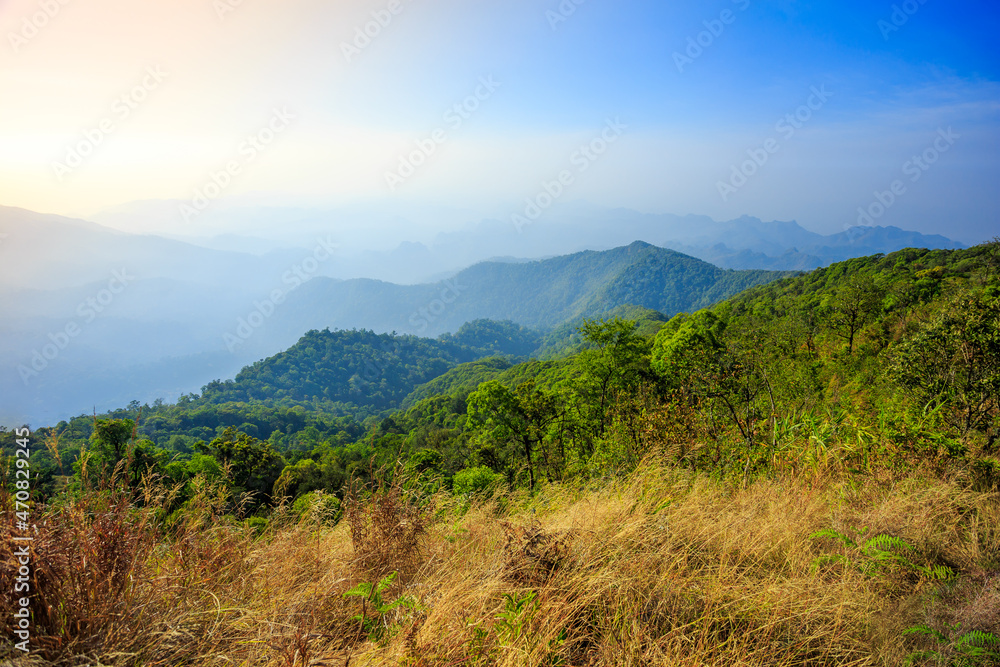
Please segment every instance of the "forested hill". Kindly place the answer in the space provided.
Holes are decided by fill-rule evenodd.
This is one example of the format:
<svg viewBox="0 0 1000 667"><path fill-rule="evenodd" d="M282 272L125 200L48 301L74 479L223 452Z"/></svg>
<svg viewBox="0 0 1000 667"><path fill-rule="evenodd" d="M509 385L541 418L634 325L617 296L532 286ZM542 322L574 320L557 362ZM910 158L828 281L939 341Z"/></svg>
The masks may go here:
<svg viewBox="0 0 1000 667"><path fill-rule="evenodd" d="M211 383L200 396L186 395L175 405L132 406L98 417L82 417L35 432L49 447L35 452L32 465L46 494L56 487L56 477L72 474L78 453L90 443L104 447L107 466L118 463L135 425L135 471L151 465L180 482L199 473L204 451L226 459L228 448L239 445L266 453L270 462L258 481L236 481L265 502L284 466L294 484L282 488L293 496L318 488L338 493L344 480L374 457L381 464L420 459L448 478L466 468L487 467L515 484L531 483L535 472L552 480L631 464L650 446L675 447L686 464L744 475L753 469L766 470L778 460L796 461L816 443L841 442L853 468L881 457L899 466L943 456L981 477L1000 480L1000 463L989 458L1000 433L1000 245L993 243L961 251L911 250L854 260L753 288L713 307L664 320L663 313L636 308L618 309L628 319L592 320L555 329L545 337L512 322L475 321L435 340L358 331L311 331L287 351L246 368L232 381ZM126 439L93 440L94 429L128 419L117 427ZM518 361L532 349L551 360ZM0 431L5 454L11 452L12 434ZM866 444L859 464L857 442Z"/></svg>
<svg viewBox="0 0 1000 667"><path fill-rule="evenodd" d="M597 316L629 303L671 315L704 307L732 296L745 289L790 275L786 272L725 270L700 260L640 241L627 246L605 251L589 251L543 260L517 263L483 262L460 272L451 279L437 284L401 286L372 280L341 281L317 278L297 289L283 308L281 326L289 332L314 329L359 327L434 336L457 329L464 323L478 319L509 320L533 328L549 329L578 318Z"/></svg>
<svg viewBox="0 0 1000 667"><path fill-rule="evenodd" d="M336 413L360 416L400 406L404 398L418 386L440 376L459 364L494 355L526 356L533 352L540 342L539 334L513 323L479 320L463 325L455 335L446 334L436 339L375 333L371 331L310 331L288 350L244 368L233 380L211 382L192 403L205 405L252 402L288 407L299 405Z"/></svg>

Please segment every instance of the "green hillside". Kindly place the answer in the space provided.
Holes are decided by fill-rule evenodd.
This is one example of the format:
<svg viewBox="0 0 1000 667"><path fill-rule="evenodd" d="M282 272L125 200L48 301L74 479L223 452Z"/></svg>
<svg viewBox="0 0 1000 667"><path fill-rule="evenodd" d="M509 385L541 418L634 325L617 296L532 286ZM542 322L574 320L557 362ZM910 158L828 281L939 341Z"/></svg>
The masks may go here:
<svg viewBox="0 0 1000 667"><path fill-rule="evenodd" d="M626 310L636 316L583 319L570 338L543 341L516 324L482 321L437 340L349 331L310 331L295 347L172 405L138 406L34 431L31 491L38 520L37 558L64 573L42 582L45 598L31 598L42 636L81 636L102 656L131 645L134 629L112 637L46 614L77 594L72 573L89 571L111 540L143 555L106 565L145 596L109 621L132 629L155 606L158 619L173 614L177 576L215 583L212 605L259 615L261 627L276 628L275 587L290 590L289 615L343 570L355 574L313 612L374 655L410 650L406 633L423 622L456 628L451 642L430 631L420 640L455 664L469 662L484 639L532 650L539 648L494 619L547 631L545 655L563 660L563 640L619 646L621 626L586 623L538 626L525 600L543 599L550 618L606 616L574 602L587 590L613 597L592 603L641 616L655 594L668 606L647 637L678 637L677 656L708 637L701 654L739 664L903 664L945 654L981 666L995 663L1000 637L991 573L1000 569L1000 503L1000 242L957 251L909 250L863 258L749 289L724 303L669 318L639 307ZM367 594L389 633L365 644L363 612L343 600ZM392 593L415 601L397 616L379 597L402 572L408 578ZM560 353L520 362L510 354L537 344ZM0 432L7 470L15 466L16 433ZM264 561L290 572L254 589ZM123 597L101 588L100 610ZM245 615L214 622L238 632ZM184 602L204 617L200 592ZM244 573L237 588L225 583L233 567Z"/></svg>
<svg viewBox="0 0 1000 667"><path fill-rule="evenodd" d="M404 286L369 280L337 281L317 278L296 291L283 308L280 326L289 332L313 329L359 327L434 336L458 330L463 324L477 320L511 321L536 330L547 330L582 317L594 317L625 305L640 306L670 315L703 307L737 294L743 289L787 276L789 272L725 270L686 255L638 241L628 246L605 251L589 251L543 260L516 263L484 262L463 270L450 279L436 284Z"/></svg>
<svg viewBox="0 0 1000 667"><path fill-rule="evenodd" d="M496 453L480 455L483 432L466 426L469 396L491 381L511 392L527 382L550 401L563 426L540 438L537 447L552 437L563 451L550 473L557 477L589 471L610 454L599 454L624 414L652 414L656 403L685 397L682 411L699 417L686 427L717 440L736 434L744 444L730 451L734 461L748 456L747 447L776 442L779 421L789 425L814 411L823 424L869 405L880 405L879 419L903 420L897 428L913 437L911 420L921 411L932 410L918 430L937 443L978 433L995 440L983 421L995 405L987 377L951 396L940 384L960 371L931 362L916 341L957 335L943 323L967 301L989 315L996 245L957 251L908 250L854 260L752 288L712 308L670 318L638 306L619 307L602 320L579 319L556 329L543 338L519 325L479 320L436 340L358 331L311 331L287 351L246 368L233 380L209 384L200 396L185 396L177 406L143 407L139 430L154 446L184 456L231 428L268 442L292 463L301 458L337 460L337 470L368 456L408 456L430 447L451 461L444 473L485 461L516 476L517 458L500 459ZM85 418L52 430L64 435L69 453L93 432ZM954 400L973 412L960 432L947 425L958 423L944 406ZM934 372L926 377L907 372L901 359L914 357ZM516 356L532 348L557 361L516 362ZM660 256L656 248L634 244L617 258L633 253ZM141 417L138 405L107 417ZM759 466L766 452L751 449ZM969 445L949 444L954 451L966 451ZM982 407L971 407L976 395ZM616 265L606 253L601 260Z"/></svg>
<svg viewBox="0 0 1000 667"><path fill-rule="evenodd" d="M459 394L468 394L484 382L496 378L512 367L514 363L505 357L491 357L477 361L463 364L453 368L436 378L417 387L406 398L400 407L405 410L425 399L437 396L449 396Z"/></svg>
<svg viewBox="0 0 1000 667"><path fill-rule="evenodd" d="M748 287L777 279L789 274L783 272L723 270L695 258L640 242L625 247L602 252L590 251L536 262L512 264L482 263L459 273L455 280L470 286L470 299L499 309L502 316L494 315L492 319L509 319L535 328L550 328L582 317L599 315L628 304L672 314L709 305L733 295Z"/></svg>

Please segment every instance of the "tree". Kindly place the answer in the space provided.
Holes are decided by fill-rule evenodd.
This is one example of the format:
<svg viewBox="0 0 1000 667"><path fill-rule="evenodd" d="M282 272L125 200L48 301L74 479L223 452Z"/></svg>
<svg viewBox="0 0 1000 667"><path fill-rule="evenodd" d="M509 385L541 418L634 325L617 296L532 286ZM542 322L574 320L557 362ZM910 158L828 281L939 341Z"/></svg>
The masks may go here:
<svg viewBox="0 0 1000 667"><path fill-rule="evenodd" d="M535 453L543 443L550 427L560 417L556 399L552 394L536 388L533 381L524 382L513 391L496 381L488 381L470 395L467 401L470 426L488 439L503 446L511 446L523 459L529 474L529 487L533 490L535 483ZM494 465L501 463L501 457L495 457Z"/></svg>
<svg viewBox="0 0 1000 667"><path fill-rule="evenodd" d="M732 331L723 320L710 311L701 311L694 316L677 316L653 339L652 366L664 379L668 387L687 399L689 403L700 405L713 422L720 414L734 425L748 445L754 442L756 425L764 417L764 407L761 403L766 395L774 413L774 398L765 357L762 328L748 321L737 331Z"/></svg>
<svg viewBox="0 0 1000 667"><path fill-rule="evenodd" d="M151 470L162 471L167 462L168 454L148 439L135 440L136 424L132 419L95 419L91 439L91 455L88 460L88 467L95 469L100 476L109 477L124 463L121 472L124 476L118 481L137 487L144 474ZM83 469L79 462L74 466L79 470Z"/></svg>
<svg viewBox="0 0 1000 667"><path fill-rule="evenodd" d="M853 353L856 336L874 317L881 305L885 292L870 275L855 273L849 277L830 302L831 311L830 320L836 335L847 341L849 355Z"/></svg>
<svg viewBox="0 0 1000 667"><path fill-rule="evenodd" d="M94 419L93 430L90 439L91 446L87 464L88 469L94 469L100 477L110 477L114 472L120 461L126 458L135 428L135 422L130 419ZM81 461L74 466L82 472Z"/></svg>
<svg viewBox="0 0 1000 667"><path fill-rule="evenodd" d="M108 462L113 466L127 454L128 444L132 438L135 428L135 423L132 419L112 420L95 419L91 440L94 445L94 449Z"/></svg>
<svg viewBox="0 0 1000 667"><path fill-rule="evenodd" d="M923 404L944 405L948 422L964 437L974 430L986 432L995 424L1000 410L1000 288L992 287L967 293L957 298L949 308L901 344L894 355L892 371L896 378ZM997 433L990 432L989 447L996 441Z"/></svg>
<svg viewBox="0 0 1000 667"><path fill-rule="evenodd" d="M652 349L651 364L653 370L666 378L677 388L683 386L700 364L699 360L716 355L722 348L721 340L726 326L724 321L710 311L700 311L694 315L680 314L671 319L654 338Z"/></svg>
<svg viewBox="0 0 1000 667"><path fill-rule="evenodd" d="M981 250L980 260L982 267L982 282L985 286L995 280L1000 273L1000 236L995 236L993 239L975 247Z"/></svg>
<svg viewBox="0 0 1000 667"><path fill-rule="evenodd" d="M269 498L275 483L281 474L285 464L283 457L271 447L270 443L258 439L228 426L221 436L214 439L207 445L200 443L196 446L200 452L214 456L224 467L228 467L233 482L238 488L252 493L259 502Z"/></svg>
<svg viewBox="0 0 1000 667"><path fill-rule="evenodd" d="M594 437L600 437L606 428L609 409L618 393L635 389L643 376L643 360L649 349L648 342L636 333L636 322L616 317L610 320L585 320L579 329L586 341L597 348L581 353L580 358L584 371L583 391L593 412L590 416Z"/></svg>

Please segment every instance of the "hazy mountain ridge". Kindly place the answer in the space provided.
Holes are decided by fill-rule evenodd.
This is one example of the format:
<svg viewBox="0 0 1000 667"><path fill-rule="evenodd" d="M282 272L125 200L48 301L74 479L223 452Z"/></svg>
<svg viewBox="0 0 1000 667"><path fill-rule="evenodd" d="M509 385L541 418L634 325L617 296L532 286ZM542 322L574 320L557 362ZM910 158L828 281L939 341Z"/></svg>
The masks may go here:
<svg viewBox="0 0 1000 667"><path fill-rule="evenodd" d="M178 228L175 201L137 202L99 215L94 219L121 229L163 234L206 247L239 250L300 246L309 243L314 236L334 231L343 251L332 265L324 268L324 274L340 278L365 277L403 284L432 282L492 257L539 258L567 255L585 250L608 250L640 240L703 259L726 269L808 270L851 258L915 247L958 249L966 246L942 236L907 231L894 227L845 226L840 232L825 235L805 229L795 221L764 221L748 215L722 222L703 215L647 214L624 208L604 208L581 202L558 203L536 221L518 231L506 217L476 217L472 212L436 208L432 210L373 205L344 208L259 207L237 205L207 212L195 228ZM392 247L385 239L402 239ZM377 230L365 237L359 230Z"/></svg>
<svg viewBox="0 0 1000 667"><path fill-rule="evenodd" d="M793 221L764 221L748 215L727 222L718 222L706 216L638 213L627 209L599 210L571 209L551 213L549 219L524 229L524 239L509 239L509 225L497 220L485 220L463 231L439 234L427 248L431 255L471 258L487 247L492 254L519 254L510 246L516 242L534 247L537 253L563 254L581 249L607 249L640 240L708 261L722 268L784 270L809 270L855 257L891 252L908 247L959 249L965 245L939 235L926 235L890 227L851 227L835 234L823 235L805 229Z"/></svg>
<svg viewBox="0 0 1000 667"><path fill-rule="evenodd" d="M369 280L337 281L318 277L295 293L283 308L282 334L326 326L350 327L363 320L374 329L434 336L458 329L463 323L478 319L509 320L525 326L547 329L578 317L603 313L623 304L632 304L672 314L704 305L731 296L745 288L782 277L785 273L760 271L740 272L722 269L673 251L638 242L608 251L587 251L540 261L520 263L482 262L458 273L452 278L433 285L399 285Z"/></svg>
<svg viewBox="0 0 1000 667"><path fill-rule="evenodd" d="M889 228L859 228L830 238L815 234L792 223L766 223L750 218L719 224L703 216L651 216L624 210L610 212L568 205L518 234L504 223L490 220L437 236L432 246L412 241L389 253L355 253L338 245L335 233L322 234L321 221L299 211L290 224L307 219L315 246L298 248L278 247L263 255L201 247L178 240L111 229L86 221L0 206L0 294L6 304L0 362L6 376L3 421L9 423L42 417L47 421L94 406L105 410L133 399L173 398L291 346L310 329L363 328L435 337L478 318L508 320L544 329L630 303L669 314L705 306L772 276L765 273L733 274L689 256L635 239L674 236L704 244L720 238L749 247L735 254L718 244L700 253L719 263L809 269L838 252L851 256L860 249L882 252L896 244L928 240L941 246L958 245L940 237L928 237ZM382 280L346 278L366 267L374 274L437 275L434 282L402 284ZM782 247L783 238L800 244L777 259L766 254ZM625 239L611 250L593 250L618 238ZM80 332L69 341L63 335L69 327ZM477 261L484 248L495 261ZM528 253L548 260L524 259Z"/></svg>

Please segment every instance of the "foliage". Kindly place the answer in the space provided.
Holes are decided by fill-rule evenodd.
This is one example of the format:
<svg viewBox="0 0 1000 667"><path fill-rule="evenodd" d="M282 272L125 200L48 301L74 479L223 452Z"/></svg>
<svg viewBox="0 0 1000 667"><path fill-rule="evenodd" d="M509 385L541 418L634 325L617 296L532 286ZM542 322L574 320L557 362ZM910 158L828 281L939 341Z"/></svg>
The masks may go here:
<svg viewBox="0 0 1000 667"><path fill-rule="evenodd" d="M351 619L359 623L359 629L372 641L379 640L387 628L387 615L398 607L413 609L417 608L416 601L410 596L402 595L391 601L384 600L383 595L391 586L398 573L392 572L373 584L369 582L363 582L342 594L345 599L353 597L359 598L361 603L361 613Z"/></svg>
<svg viewBox="0 0 1000 667"><path fill-rule="evenodd" d="M904 631L904 635L924 636L934 640L938 645L939 649L919 650L912 653L907 658L907 665L913 665L919 662L954 667L977 667L1000 662L1000 638L991 633L975 630L961 633L961 624L956 624L949 628L949 635L926 625L916 625Z"/></svg>
<svg viewBox="0 0 1000 667"><path fill-rule="evenodd" d="M438 396L466 396L486 381L496 379L504 372L512 368L515 364L506 357L490 357L482 360L461 364L451 369L434 379L415 388L405 399L402 404L402 408L406 410L424 400Z"/></svg>
<svg viewBox="0 0 1000 667"><path fill-rule="evenodd" d="M527 357L535 352L542 340L538 332L517 324L511 321L497 321L485 319L478 319L462 325L454 335L444 334L437 339L443 342L453 342L464 347L481 350L489 350L497 354L518 357Z"/></svg>
<svg viewBox="0 0 1000 667"><path fill-rule="evenodd" d="M207 445L202 444L197 447L201 453L210 454L227 470L235 486L236 493L249 492L257 503L268 502L271 498L271 492L285 465L282 456L267 443L232 428L227 428L220 437L214 439Z"/></svg>
<svg viewBox="0 0 1000 667"><path fill-rule="evenodd" d="M987 431L992 427L1000 409L1000 289L992 287L987 290L965 293L947 303L930 321L920 324L916 332L898 347L893 359L895 375L903 385L913 392L919 405L943 406L946 420L964 437L974 430ZM996 433L991 433L991 446L997 437Z"/></svg>
<svg viewBox="0 0 1000 667"><path fill-rule="evenodd" d="M505 471L512 480L521 463L527 470L529 488L533 489L535 485L536 458L540 455L547 462L550 457L544 447L550 436L550 429L560 416L554 395L537 388L532 381L525 382L512 391L495 380L486 383L468 397L468 411L471 427L479 433L484 443L479 455L495 469ZM546 469L552 470L554 466L546 465Z"/></svg>
<svg viewBox="0 0 1000 667"><path fill-rule="evenodd" d="M474 494L486 491L495 485L503 476L495 472L490 468L486 466L476 466L478 467L468 468L456 472L453 478L453 490L455 494Z"/></svg>
<svg viewBox="0 0 1000 667"><path fill-rule="evenodd" d="M338 523L342 515L341 500L336 496L317 490L303 495L296 499L292 507L293 511L305 522L323 527L332 527Z"/></svg>
<svg viewBox="0 0 1000 667"><path fill-rule="evenodd" d="M828 297L829 321L835 334L846 341L848 354L852 354L854 350L855 338L875 316L881 305L884 294L872 275L864 273L852 273L839 285L834 293Z"/></svg>
<svg viewBox="0 0 1000 667"><path fill-rule="evenodd" d="M930 579L945 580L954 578L955 574L950 568L944 565L918 565L902 554L915 550L912 546L900 537L884 534L878 534L866 539L867 528L861 528L858 542L844 534L833 529L824 529L809 535L810 539L828 539L841 542L850 553L848 555L836 554L820 556L812 562L815 568L831 563L844 563L855 567L865 576L877 576L900 568L911 571Z"/></svg>
<svg viewBox="0 0 1000 667"><path fill-rule="evenodd" d="M537 592L531 591L523 595L504 593L504 609L496 617L495 630L499 639L502 643L511 644L520 640L525 631L527 626L532 620L538 609Z"/></svg>

